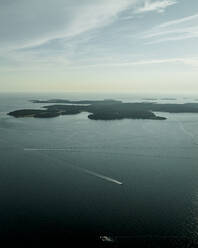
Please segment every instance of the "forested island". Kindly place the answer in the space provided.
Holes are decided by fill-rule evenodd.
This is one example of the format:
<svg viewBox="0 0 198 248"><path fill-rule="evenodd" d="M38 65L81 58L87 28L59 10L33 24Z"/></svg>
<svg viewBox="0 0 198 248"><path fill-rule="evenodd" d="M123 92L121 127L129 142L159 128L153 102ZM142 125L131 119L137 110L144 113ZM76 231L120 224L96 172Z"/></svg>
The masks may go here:
<svg viewBox="0 0 198 248"><path fill-rule="evenodd" d="M144 119L161 120L165 120L165 117L157 116L154 112L184 113L198 113L198 103L172 104L160 104L151 102L131 103L123 103L122 101L112 100L87 100L73 101L61 99L54 99L50 100L32 100L33 103L53 103L53 105L49 105L45 106L41 109L28 109L16 110L7 114L18 118L23 117L47 118L56 117L62 115L69 115L78 114L82 112L89 112L88 118L94 120L109 120L132 119Z"/></svg>

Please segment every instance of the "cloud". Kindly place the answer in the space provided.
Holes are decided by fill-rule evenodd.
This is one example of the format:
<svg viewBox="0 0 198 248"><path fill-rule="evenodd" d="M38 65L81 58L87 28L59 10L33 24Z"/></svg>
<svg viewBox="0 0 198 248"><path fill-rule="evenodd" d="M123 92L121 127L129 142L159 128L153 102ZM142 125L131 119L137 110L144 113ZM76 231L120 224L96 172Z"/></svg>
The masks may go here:
<svg viewBox="0 0 198 248"><path fill-rule="evenodd" d="M44 58L38 61L36 61L36 56L35 58L33 53L33 55L29 54L29 58L31 61L30 63L26 62L27 61L27 55L23 54L25 55L20 57L17 56L16 60L17 64L9 64L9 66L5 66L3 69L10 72L15 71L50 71L54 71L54 66L58 65L58 69L59 73L60 71L64 72L74 70L81 70L93 68L99 68L116 67L120 68L125 67L132 67L150 66L154 65L155 66L164 64L167 65L184 65L196 68L198 67L198 57L177 57L173 58L151 59L146 60L128 61L111 62L101 63L83 63L77 64L71 63L65 59L61 57L56 56L54 62L54 59L50 58ZM56 73L57 71L57 67L55 67L56 69Z"/></svg>
<svg viewBox="0 0 198 248"><path fill-rule="evenodd" d="M193 15L185 17L165 22L153 28L152 29L141 34L141 38L148 40L146 43L149 44L159 43L167 41L175 41L188 39L193 38L198 38L198 14Z"/></svg>
<svg viewBox="0 0 198 248"><path fill-rule="evenodd" d="M190 65L193 66L198 67L198 57L192 57L188 58L171 58L165 59L149 60L141 61L133 63L135 65L140 65L157 64L164 64L181 63L186 65Z"/></svg>
<svg viewBox="0 0 198 248"><path fill-rule="evenodd" d="M158 27L162 28L171 26L179 24L188 22L193 20L197 20L198 18L198 14L193 15L189 16L182 18L181 18L174 20L169 21L159 25Z"/></svg>
<svg viewBox="0 0 198 248"><path fill-rule="evenodd" d="M82 33L110 24L119 14L133 4L138 0L100 0L96 1L88 0L42 0L43 1L37 0L30 1L24 0L16 0L14 1L0 2L0 44L2 50L9 49L13 49L40 45L54 39L76 36Z"/></svg>
<svg viewBox="0 0 198 248"><path fill-rule="evenodd" d="M107 66L123 67L128 66L136 66L168 63L187 64L193 66L197 66L197 58L151 59L150 54L145 48L145 43L153 43L198 37L198 14L165 22L145 32L139 36L134 32L139 32L138 22L140 15L133 14L136 12L142 13L148 11L163 11L167 7L176 3L176 1L170 0L153 1L143 0L58 0L29 0L19 0L11 1L0 1L0 48L1 55L0 60L0 64L3 69L7 68L19 70L27 70L32 68L32 70L64 70L88 67ZM129 19L122 19L132 13ZM141 60L141 58L146 58L147 55L148 60ZM130 22L131 16L135 19ZM131 38L132 33L135 35Z"/></svg>
<svg viewBox="0 0 198 248"><path fill-rule="evenodd" d="M111 63L91 64L87 65L71 66L71 69L73 66L73 68L92 67L128 67L141 66L148 65L167 64L180 64L189 65L194 67L198 67L198 57L185 57L183 58L178 57L174 58L158 59L142 60L129 62L125 62Z"/></svg>
<svg viewBox="0 0 198 248"><path fill-rule="evenodd" d="M166 8L177 3L177 1L173 0L153 1L155 2L149 1L151 0L147 0L144 2L144 6L142 7L137 8L136 13L141 13L155 11L160 13L165 11Z"/></svg>

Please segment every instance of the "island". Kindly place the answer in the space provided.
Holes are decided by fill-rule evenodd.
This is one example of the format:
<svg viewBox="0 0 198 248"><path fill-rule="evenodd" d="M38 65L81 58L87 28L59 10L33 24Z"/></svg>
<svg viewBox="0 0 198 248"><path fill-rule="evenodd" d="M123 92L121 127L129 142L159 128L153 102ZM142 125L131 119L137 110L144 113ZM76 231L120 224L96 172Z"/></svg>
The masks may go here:
<svg viewBox="0 0 198 248"><path fill-rule="evenodd" d="M175 98L167 97L166 98L162 98L159 100L178 100Z"/></svg>
<svg viewBox="0 0 198 248"><path fill-rule="evenodd" d="M47 105L42 107L42 109L23 109L10 112L7 114L16 118L23 117L48 118L56 117L62 115L71 115L78 114L82 112L89 112L88 118L92 120L110 120L133 119L139 119L162 120L166 120L166 117L156 115L156 112L181 113L198 113L198 103L171 104L162 104L151 102L141 102L125 103L121 101L108 99L106 100L87 100L73 101L61 99L54 99L50 100L30 100L34 103L53 103L53 105Z"/></svg>
<svg viewBox="0 0 198 248"><path fill-rule="evenodd" d="M148 101L157 101L159 99L157 98L143 98L143 100Z"/></svg>

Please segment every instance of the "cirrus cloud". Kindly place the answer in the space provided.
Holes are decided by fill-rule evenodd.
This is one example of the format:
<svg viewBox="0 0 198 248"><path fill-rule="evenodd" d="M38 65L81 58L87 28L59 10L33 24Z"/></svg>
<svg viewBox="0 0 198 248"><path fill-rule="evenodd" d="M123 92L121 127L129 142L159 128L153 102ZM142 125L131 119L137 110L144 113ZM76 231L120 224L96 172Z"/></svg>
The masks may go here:
<svg viewBox="0 0 198 248"><path fill-rule="evenodd" d="M3 50L5 49L20 48L34 46L42 44L54 39L70 37L80 34L87 31L107 25L113 21L119 13L137 2L137 0L102 0L98 1L86 0L81 1L75 0L72 1L68 0L35 0L33 1L21 0L2 2L0 2L0 44Z"/></svg>
<svg viewBox="0 0 198 248"><path fill-rule="evenodd" d="M166 8L172 5L174 5L178 2L175 0L168 0L158 1L154 1L146 0L144 3L143 7L139 7L136 11L136 13L142 13L147 12L156 11L160 13L165 11Z"/></svg>

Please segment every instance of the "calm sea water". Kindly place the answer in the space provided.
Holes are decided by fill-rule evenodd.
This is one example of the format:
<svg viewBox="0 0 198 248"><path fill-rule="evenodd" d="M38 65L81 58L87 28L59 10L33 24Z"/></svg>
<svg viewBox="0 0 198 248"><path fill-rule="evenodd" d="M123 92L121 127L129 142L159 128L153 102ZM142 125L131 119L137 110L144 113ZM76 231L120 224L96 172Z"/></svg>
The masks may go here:
<svg viewBox="0 0 198 248"><path fill-rule="evenodd" d="M0 233L43 231L55 229L65 232L93 234L130 235L171 235L194 237L198 237L198 114L177 114L159 113L169 118L165 121L145 120L131 120L99 121L89 120L86 113L47 119L22 118L16 119L5 114L10 111L23 108L39 108L45 104L31 104L30 99L45 99L61 97L68 99L100 99L107 98L122 99L126 101L142 101L141 97L133 95L117 96L106 95L64 94L45 95L39 94L0 94L0 101ZM114 183L86 172L86 170L120 181L123 185ZM194 98L177 97L176 102L192 102Z"/></svg>

